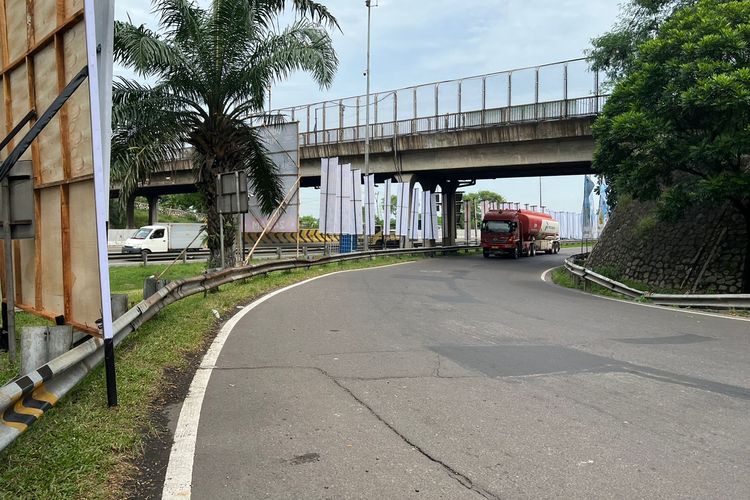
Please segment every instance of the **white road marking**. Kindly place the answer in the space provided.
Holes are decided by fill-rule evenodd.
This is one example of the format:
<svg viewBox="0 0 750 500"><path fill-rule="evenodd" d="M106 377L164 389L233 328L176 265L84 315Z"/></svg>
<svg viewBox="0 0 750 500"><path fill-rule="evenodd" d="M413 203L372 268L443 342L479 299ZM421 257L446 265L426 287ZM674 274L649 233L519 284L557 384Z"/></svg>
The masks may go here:
<svg viewBox="0 0 750 500"><path fill-rule="evenodd" d="M667 306L648 304L622 299L584 292L580 290L573 290L579 293L598 298L638 306L659 309L674 312L704 316L726 319L740 321L750 322L750 318L738 317L714 313L699 311L689 310ZM547 275L557 267L544 271L541 275L541 280L548 283L558 286L552 282L547 280Z"/></svg>
<svg viewBox="0 0 750 500"><path fill-rule="evenodd" d="M367 268L338 271L314 277L269 293L259 298L243 308L224 324L202 360L201 364L195 374L180 412L165 478L162 494L162 499L190 499L192 492L192 476L196 443L201 411L206 389L219 356L229 335L241 319L259 305L275 296L294 288L328 276L350 272L378 269L411 263L416 261L405 262Z"/></svg>

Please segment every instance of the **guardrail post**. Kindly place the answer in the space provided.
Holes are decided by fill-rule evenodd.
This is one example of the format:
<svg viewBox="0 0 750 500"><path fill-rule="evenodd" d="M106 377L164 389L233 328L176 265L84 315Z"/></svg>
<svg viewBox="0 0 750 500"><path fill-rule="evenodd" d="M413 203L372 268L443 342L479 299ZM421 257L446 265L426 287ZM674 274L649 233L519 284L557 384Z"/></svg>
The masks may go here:
<svg viewBox="0 0 750 500"><path fill-rule="evenodd" d="M146 251L142 251L141 254L142 261L142 265L144 266L148 265L148 252Z"/></svg>
<svg viewBox="0 0 750 500"><path fill-rule="evenodd" d="M281 247L277 247L276 250L277 257L280 261L282 258L282 249Z"/></svg>

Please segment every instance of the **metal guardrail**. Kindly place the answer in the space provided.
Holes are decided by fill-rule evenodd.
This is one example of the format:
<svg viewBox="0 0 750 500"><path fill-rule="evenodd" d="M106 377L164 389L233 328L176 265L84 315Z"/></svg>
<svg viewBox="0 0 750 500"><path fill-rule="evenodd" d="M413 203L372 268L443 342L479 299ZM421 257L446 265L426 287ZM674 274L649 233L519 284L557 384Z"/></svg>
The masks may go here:
<svg viewBox="0 0 750 500"><path fill-rule="evenodd" d="M627 296L631 298L648 302L658 305L692 307L702 307L732 309L750 309L750 294L656 294L636 289L597 273L576 263L582 261L587 257L588 253L573 256L565 260L565 268L574 275L584 280L592 282L617 293Z"/></svg>
<svg viewBox="0 0 750 500"><path fill-rule="evenodd" d="M103 360L103 341L98 338L92 338L31 372L0 388L0 450L4 449L73 388L95 367ZM468 246L434 247L369 251L325 257L313 260L285 260L222 270L191 278L178 280L169 283L153 295L142 301L113 322L114 342L116 347L129 335L167 306L184 298L211 290L226 284L274 272L304 268L379 256L443 253L479 248L473 245Z"/></svg>

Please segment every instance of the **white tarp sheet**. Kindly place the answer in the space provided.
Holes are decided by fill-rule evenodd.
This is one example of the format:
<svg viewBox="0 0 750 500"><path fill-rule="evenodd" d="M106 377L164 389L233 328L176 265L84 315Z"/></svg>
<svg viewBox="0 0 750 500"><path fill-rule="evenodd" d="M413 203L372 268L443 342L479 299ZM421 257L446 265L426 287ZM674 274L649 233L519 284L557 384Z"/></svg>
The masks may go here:
<svg viewBox="0 0 750 500"><path fill-rule="evenodd" d="M339 177L338 158L332 158L328 159L324 158L321 163L320 216L319 229L322 234L339 234L335 227L340 224L339 213L336 209L337 201L337 197L339 190Z"/></svg>

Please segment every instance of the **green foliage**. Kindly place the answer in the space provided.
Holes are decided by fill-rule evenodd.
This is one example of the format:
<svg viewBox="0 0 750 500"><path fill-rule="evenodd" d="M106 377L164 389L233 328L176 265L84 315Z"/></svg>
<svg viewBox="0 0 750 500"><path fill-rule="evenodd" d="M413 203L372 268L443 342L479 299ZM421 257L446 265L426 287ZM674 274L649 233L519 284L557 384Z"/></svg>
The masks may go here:
<svg viewBox="0 0 750 500"><path fill-rule="evenodd" d="M655 229L657 224L657 219L656 214L648 214L641 218L637 223L634 228L634 233L638 239L644 239L648 238L653 235Z"/></svg>
<svg viewBox="0 0 750 500"><path fill-rule="evenodd" d="M188 211L193 211L202 212L206 207L203 199L199 193L190 193L186 194L164 195L159 198L159 202L160 206Z"/></svg>
<svg viewBox="0 0 750 500"><path fill-rule="evenodd" d="M299 221L301 229L319 229L319 219L313 216L309 215L305 215L300 217Z"/></svg>
<svg viewBox="0 0 750 500"><path fill-rule="evenodd" d="M611 31L592 40L593 49L587 51L594 70L604 71L611 82L616 82L625 76L629 74L638 57L640 45L656 36L660 26L674 15L678 10L695 4L697 0L630 0L622 6L618 22Z"/></svg>
<svg viewBox="0 0 750 500"><path fill-rule="evenodd" d="M696 203L722 203L728 200L742 213L750 213L750 172L747 167L750 150L750 35L750 2L711 0L700 0L696 6L680 10L661 26L656 38L642 44L630 72L616 87L594 129L597 147L593 164L597 172L606 176L616 192L627 193L638 199L659 199L664 212L679 212L688 205Z"/></svg>
<svg viewBox="0 0 750 500"><path fill-rule="evenodd" d="M481 221L481 211L480 202L485 201L500 203L507 201L501 194L487 190L483 190L476 193L467 193L463 195L463 200L471 201L473 206L474 217L477 221ZM461 214L459 219L457 222L460 228L464 229L465 218L464 211L464 206L462 203L461 208Z"/></svg>

